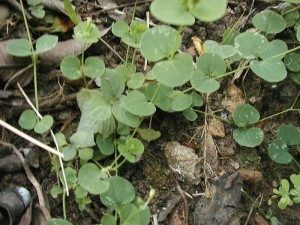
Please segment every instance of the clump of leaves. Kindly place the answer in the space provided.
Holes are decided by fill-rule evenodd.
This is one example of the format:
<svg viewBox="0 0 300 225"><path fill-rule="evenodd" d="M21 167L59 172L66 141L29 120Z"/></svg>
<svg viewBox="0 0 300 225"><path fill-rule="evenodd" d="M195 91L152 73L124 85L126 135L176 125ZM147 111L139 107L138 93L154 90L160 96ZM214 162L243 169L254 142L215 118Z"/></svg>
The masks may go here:
<svg viewBox="0 0 300 225"><path fill-rule="evenodd" d="M42 1L40 0L27 0L27 4L29 5L29 8L28 8L31 14L35 17L41 19L45 17L45 12L43 4L42 6Z"/></svg>
<svg viewBox="0 0 300 225"><path fill-rule="evenodd" d="M260 128L251 126L252 125L258 122L260 118L259 112L252 106L248 104L242 104L238 106L237 107L233 114L233 119L235 123L239 128L235 129L233 132L233 136L236 142L242 146L250 147L254 147L259 146L262 142L264 138L264 134L262 130Z"/></svg>

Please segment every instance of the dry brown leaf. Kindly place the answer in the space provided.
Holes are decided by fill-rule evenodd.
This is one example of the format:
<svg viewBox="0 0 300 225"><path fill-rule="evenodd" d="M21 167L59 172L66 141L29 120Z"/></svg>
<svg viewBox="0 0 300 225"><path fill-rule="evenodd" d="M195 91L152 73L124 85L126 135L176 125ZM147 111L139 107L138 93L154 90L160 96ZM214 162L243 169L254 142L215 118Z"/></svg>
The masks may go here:
<svg viewBox="0 0 300 225"><path fill-rule="evenodd" d="M193 37L192 38L193 44L196 50L199 55L200 56L204 54L205 52L205 51L202 40L199 38L195 36Z"/></svg>
<svg viewBox="0 0 300 225"><path fill-rule="evenodd" d="M10 16L10 11L8 7L4 5L0 4L0 31L4 26L5 28L6 22L6 21Z"/></svg>
<svg viewBox="0 0 300 225"><path fill-rule="evenodd" d="M226 90L226 92L227 96L222 100L222 104L224 108L226 108L229 112L233 113L236 107L240 104L244 103L245 101L243 93L238 87L233 84L229 84Z"/></svg>
<svg viewBox="0 0 300 225"><path fill-rule="evenodd" d="M222 138L225 137L225 131L224 124L221 122L222 121L216 118L213 118L209 120L208 130L213 137L218 137Z"/></svg>
<svg viewBox="0 0 300 225"><path fill-rule="evenodd" d="M211 177L215 177L215 175L213 175L218 173L219 165L219 160L218 155L217 148L211 135L207 133L205 139L204 137L200 145L200 148L204 155L204 151L206 148L206 162L209 166L211 169L209 176Z"/></svg>

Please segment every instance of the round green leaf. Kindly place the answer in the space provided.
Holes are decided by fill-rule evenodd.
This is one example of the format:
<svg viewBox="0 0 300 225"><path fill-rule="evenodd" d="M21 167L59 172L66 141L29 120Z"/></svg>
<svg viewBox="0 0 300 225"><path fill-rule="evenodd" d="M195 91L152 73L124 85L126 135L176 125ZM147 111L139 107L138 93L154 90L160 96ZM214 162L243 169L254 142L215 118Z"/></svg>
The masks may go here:
<svg viewBox="0 0 300 225"><path fill-rule="evenodd" d="M155 76L157 81L167 86L172 87L177 87L182 85L186 83L190 78L192 74L193 70L193 63L191 55L184 53L180 54L177 54L173 59L169 60L162 61L158 63L154 66L152 71Z"/></svg>
<svg viewBox="0 0 300 225"><path fill-rule="evenodd" d="M284 57L284 61L286 68L287 68L292 71L295 72L299 72L300 70L300 54L296 53L292 52L294 53L290 53L288 54Z"/></svg>
<svg viewBox="0 0 300 225"><path fill-rule="evenodd" d="M268 149L268 153L271 159L277 163L283 164L287 164L291 162L292 162L293 158L289 152L288 146L287 145L284 140L280 139L275 139L270 145Z"/></svg>
<svg viewBox="0 0 300 225"><path fill-rule="evenodd" d="M157 0L153 1L150 7L150 11L153 16L157 19L163 22L168 24L179 25L193 25L195 21L194 17L187 9L183 4L184 3L180 0Z"/></svg>
<svg viewBox="0 0 300 225"><path fill-rule="evenodd" d="M104 74L101 78L101 89L102 93L106 100L110 102L113 101L114 101L120 97L124 91L125 87L125 82L123 79L123 75L116 70L107 69Z"/></svg>
<svg viewBox="0 0 300 225"><path fill-rule="evenodd" d="M138 127L140 123L140 119L139 116L134 115L126 110L124 103L125 100L125 96L122 96L118 101L114 103L112 108L112 112L117 121L121 122L126 125L132 127Z"/></svg>
<svg viewBox="0 0 300 225"><path fill-rule="evenodd" d="M81 78L81 69L80 71L81 64L79 58L76 56L69 56L65 58L64 58L62 62L61 63L60 68L63 74L63 75L72 80L75 80Z"/></svg>
<svg viewBox="0 0 300 225"><path fill-rule="evenodd" d="M133 163L137 162L144 151L144 146L140 140L136 138L130 138L126 141L125 145L124 143L120 143L118 146L118 149L122 156L123 155L129 162Z"/></svg>
<svg viewBox="0 0 300 225"><path fill-rule="evenodd" d="M139 209L134 205L132 204L125 204L121 209L119 213L120 215L120 224L125 225L139 225L141 224L140 221Z"/></svg>
<svg viewBox="0 0 300 225"><path fill-rule="evenodd" d="M72 145L69 145L65 146L62 150L62 152L64 156L63 160L65 161L69 161L73 160L76 156L77 155L77 151L75 147Z"/></svg>
<svg viewBox="0 0 300 225"><path fill-rule="evenodd" d="M109 214L105 215L101 218L101 224L104 225L117 225L117 219L116 217Z"/></svg>
<svg viewBox="0 0 300 225"><path fill-rule="evenodd" d="M219 55L224 59L234 56L237 53L235 48L233 46L229 45L220 45L218 42L210 40L206 40L203 45L206 53L211 53Z"/></svg>
<svg viewBox="0 0 300 225"><path fill-rule="evenodd" d="M292 78L295 83L299 85L300 85L300 72L294 72L296 73L291 73Z"/></svg>
<svg viewBox="0 0 300 225"><path fill-rule="evenodd" d="M227 8L227 0L202 0L197 3L196 2L195 8L191 10L192 14L197 18L202 21L209 22L211 22L221 18L225 13Z"/></svg>
<svg viewBox="0 0 300 225"><path fill-rule="evenodd" d="M99 135L101 134L97 135L96 142L97 145L100 150L101 153L106 156L112 155L115 151L115 146L111 138L105 138L101 135Z"/></svg>
<svg viewBox="0 0 300 225"><path fill-rule="evenodd" d="M88 18L88 20L83 22L80 22L74 29L74 38L79 41L85 43L95 43L97 42L99 37L100 37L100 32L97 26L93 23L92 24L91 18Z"/></svg>
<svg viewBox="0 0 300 225"><path fill-rule="evenodd" d="M138 116L148 116L153 115L156 110L156 108L154 104L150 102L147 101L146 96L142 93L136 90L129 92L125 98L124 105L126 109L127 110L131 113Z"/></svg>
<svg viewBox="0 0 300 225"><path fill-rule="evenodd" d="M171 109L175 111L182 111L188 108L192 105L193 101L193 99L191 95L186 94L179 91L175 91L174 94L174 96L171 103Z"/></svg>
<svg viewBox="0 0 300 225"><path fill-rule="evenodd" d="M264 138L264 134L262 130L260 128L254 127L253 128L245 129L242 128L236 129L233 131L233 136L235 140L239 145L247 147L254 147L259 146L262 142Z"/></svg>
<svg viewBox="0 0 300 225"><path fill-rule="evenodd" d="M37 122L37 117L36 113L32 110L26 110L24 111L23 111L20 117L18 122L21 128L25 129L26 130L30 130L34 128Z"/></svg>
<svg viewBox="0 0 300 225"><path fill-rule="evenodd" d="M85 189L92 194L97 195L101 194L105 192L109 189L110 185L110 184L107 180L103 180L104 177L105 179L105 174L102 173L102 172L95 164L91 163L87 163L81 167L78 173L78 181L79 185Z"/></svg>
<svg viewBox="0 0 300 225"><path fill-rule="evenodd" d="M53 48L54 48L58 41L58 37L55 35L51 35L45 34L37 39L36 45L36 49L35 50L37 54L40 54L45 52Z"/></svg>
<svg viewBox="0 0 300 225"><path fill-rule="evenodd" d="M183 111L183 113L184 117L188 120L193 122L194 121L198 118L198 116L196 112L191 108L189 108Z"/></svg>
<svg viewBox="0 0 300 225"><path fill-rule="evenodd" d="M260 117L258 110L252 106L248 104L242 104L238 106L237 106L233 114L233 119L235 123L238 127L245 127L249 125L254 124L259 121Z"/></svg>
<svg viewBox="0 0 300 225"><path fill-rule="evenodd" d="M51 219L47 221L45 225L74 225L66 220L62 219L61 219L51 218Z"/></svg>
<svg viewBox="0 0 300 225"><path fill-rule="evenodd" d="M203 72L198 70L199 71L195 71L192 76L190 82L193 88L198 91L202 93L211 93L216 91L220 88L220 84L217 80L208 78Z"/></svg>
<svg viewBox="0 0 300 225"><path fill-rule="evenodd" d="M143 139L147 141L152 141L157 139L160 138L161 134L160 132L152 129L145 129L139 128L137 131L141 137Z"/></svg>
<svg viewBox="0 0 300 225"><path fill-rule="evenodd" d="M112 26L112 33L116 36L120 38L126 33L129 32L130 28L128 24L124 21L122 20L118 20L120 21L116 21Z"/></svg>
<svg viewBox="0 0 300 225"><path fill-rule="evenodd" d="M94 152L93 148L80 148L82 149L78 149L78 155L81 160L87 161L92 159L94 154Z"/></svg>
<svg viewBox="0 0 300 225"><path fill-rule="evenodd" d="M211 77L223 74L226 72L226 64L225 62L220 55L211 53L205 53L198 59L196 65L197 65L197 69L203 72L208 76Z"/></svg>
<svg viewBox="0 0 300 225"><path fill-rule="evenodd" d="M14 56L23 57L31 56L32 54L31 49L31 45L28 39L22 38L18 39L11 40L7 43L6 50L9 54Z"/></svg>
<svg viewBox="0 0 300 225"><path fill-rule="evenodd" d="M143 84L145 80L145 77L143 73L134 73L130 79L130 80L127 81L127 86L132 89L136 89L140 88Z"/></svg>
<svg viewBox="0 0 300 225"><path fill-rule="evenodd" d="M285 66L283 62L281 60L275 59L267 59L260 61L256 60L252 60L250 63L250 67L251 69L256 75L269 82L277 82L281 81L285 79L287 75L287 71Z"/></svg>
<svg viewBox="0 0 300 225"><path fill-rule="evenodd" d="M253 21L253 25L258 29L268 34L276 34L282 32L286 27L286 23L283 17L280 15L268 9L261 12L254 16Z"/></svg>
<svg viewBox="0 0 300 225"><path fill-rule="evenodd" d="M181 44L182 40L181 36L178 32L178 31L173 28L169 26L164 25L160 25L152 28L148 30L142 35L141 40L141 53L143 57L150 61L158 61L165 58L173 55L179 48ZM176 1L178 0L173 0Z"/></svg>
<svg viewBox="0 0 300 225"><path fill-rule="evenodd" d="M193 106L199 107L203 106L204 102L203 103L203 99L201 95L195 92L192 92L191 95L193 99Z"/></svg>
<svg viewBox="0 0 300 225"><path fill-rule="evenodd" d="M105 70L105 65L102 59L101 59L97 57L88 57L85 61L85 63L83 69L84 75L93 79L97 78L102 76Z"/></svg>
<svg viewBox="0 0 300 225"><path fill-rule="evenodd" d="M285 42L281 40L277 39L276 39L265 45L260 48L258 53L260 58L265 59L271 58L272 56L272 60L279 60L285 57L285 52L287 52L288 48ZM276 56L278 57L273 57Z"/></svg>
<svg viewBox="0 0 300 225"><path fill-rule="evenodd" d="M109 180L109 188L106 192L101 194L100 197L103 204L107 207L111 209L114 209L124 204L127 204L133 201L135 197L135 192L134 188L131 183L124 178L123 177L115 176L116 177L111 177Z"/></svg>
<svg viewBox="0 0 300 225"><path fill-rule="evenodd" d="M44 116L40 121L37 121L39 122L35 125L34 130L35 132L39 134L42 134L50 130L53 124L53 117L49 115Z"/></svg>
<svg viewBox="0 0 300 225"><path fill-rule="evenodd" d="M278 130L278 135L277 133L278 138L279 138L285 141L285 142L288 146L293 145L295 145L300 144L300 130L296 127L292 125L281 125Z"/></svg>
<svg viewBox="0 0 300 225"><path fill-rule="evenodd" d="M291 4L287 3L283 3L283 8L281 12L281 14L285 20L288 28L289 27L294 26L294 25L299 18L299 14L300 15L298 10L294 10L295 6Z"/></svg>
<svg viewBox="0 0 300 225"><path fill-rule="evenodd" d="M64 134L60 132L58 133L56 133L55 136L58 146L61 147L66 146L67 144L66 138Z"/></svg>
<svg viewBox="0 0 300 225"><path fill-rule="evenodd" d="M268 44L268 41L265 36L262 35L258 33L246 32L239 35L235 38L234 44L237 51L240 56L247 59L254 59L258 57L258 53L260 48L263 47Z"/></svg>
<svg viewBox="0 0 300 225"><path fill-rule="evenodd" d="M222 43L226 45L234 45L234 41L235 39L240 33L239 31L233 28L229 28L224 32L223 36Z"/></svg>

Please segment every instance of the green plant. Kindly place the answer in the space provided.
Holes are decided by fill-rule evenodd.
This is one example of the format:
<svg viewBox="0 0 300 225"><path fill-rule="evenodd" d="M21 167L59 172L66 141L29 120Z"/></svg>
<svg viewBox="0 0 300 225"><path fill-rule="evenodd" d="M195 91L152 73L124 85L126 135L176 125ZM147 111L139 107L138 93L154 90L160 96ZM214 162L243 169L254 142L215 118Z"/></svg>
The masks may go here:
<svg viewBox="0 0 300 225"><path fill-rule="evenodd" d="M29 5L29 8L28 8L31 14L35 17L41 19L45 17L44 5L43 7L42 2L41 0L27 0L27 4Z"/></svg>

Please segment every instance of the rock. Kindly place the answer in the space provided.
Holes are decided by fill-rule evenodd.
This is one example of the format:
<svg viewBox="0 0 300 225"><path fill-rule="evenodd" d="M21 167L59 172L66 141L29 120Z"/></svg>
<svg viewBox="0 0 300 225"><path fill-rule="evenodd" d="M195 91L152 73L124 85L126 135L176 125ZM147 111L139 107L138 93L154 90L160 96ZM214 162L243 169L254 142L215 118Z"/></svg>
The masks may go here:
<svg viewBox="0 0 300 225"><path fill-rule="evenodd" d="M208 130L213 137L218 137L222 138L225 137L225 131L224 124L221 122L222 121L216 118L212 118L214 119L209 120Z"/></svg>
<svg viewBox="0 0 300 225"><path fill-rule="evenodd" d="M237 211L238 206L241 199L241 191L243 184L242 179L238 173L232 173L234 174L227 173L222 176L217 180L213 181L211 189L213 190L211 198L207 198L206 196L201 196L196 206L194 213L194 221L196 225L224 225L228 224L231 219Z"/></svg>
<svg viewBox="0 0 300 225"><path fill-rule="evenodd" d="M250 170L240 170L238 171L241 176L242 178L243 176L244 181L246 181L250 183L255 184L259 183L262 179L262 173L260 171Z"/></svg>
<svg viewBox="0 0 300 225"><path fill-rule="evenodd" d="M245 102L245 101L242 90L238 88L238 87L233 84L229 84L226 91L227 92L227 96L222 100L222 104L224 108L226 108L229 112L233 113L236 107L241 104Z"/></svg>
<svg viewBox="0 0 300 225"><path fill-rule="evenodd" d="M269 225L269 222L265 220L262 216L256 213L254 216L254 219L255 225Z"/></svg>
<svg viewBox="0 0 300 225"><path fill-rule="evenodd" d="M175 172L180 175L179 178L185 180L184 178L194 183L199 183L200 174L201 174L200 170L200 166L199 164L201 161L197 154L195 154L194 150L185 146L181 145L177 142L173 141L169 142L168 142L165 148L165 153L168 164L171 169Z"/></svg>

